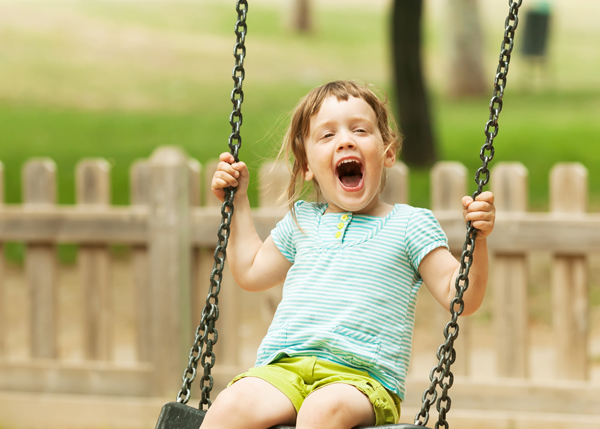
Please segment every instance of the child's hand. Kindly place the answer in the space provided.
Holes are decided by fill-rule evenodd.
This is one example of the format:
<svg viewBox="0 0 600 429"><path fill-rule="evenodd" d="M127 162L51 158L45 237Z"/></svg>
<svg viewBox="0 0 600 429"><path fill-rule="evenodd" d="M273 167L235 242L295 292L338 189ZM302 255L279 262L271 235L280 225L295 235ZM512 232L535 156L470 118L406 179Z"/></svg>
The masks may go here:
<svg viewBox="0 0 600 429"><path fill-rule="evenodd" d="M219 158L220 162L214 175L212 180L211 187L212 191L217 198L222 202L224 201L225 195L224 189L228 187L237 187L236 195L246 195L249 182L249 173L246 164L243 162L236 162L232 154L226 152L221 154Z"/></svg>
<svg viewBox="0 0 600 429"><path fill-rule="evenodd" d="M495 219L495 214L494 197L493 193L486 191L477 196L475 201L469 196L462 197L463 215L466 221L472 221L472 225L478 230L477 239L481 238L485 238L490 235L494 227Z"/></svg>

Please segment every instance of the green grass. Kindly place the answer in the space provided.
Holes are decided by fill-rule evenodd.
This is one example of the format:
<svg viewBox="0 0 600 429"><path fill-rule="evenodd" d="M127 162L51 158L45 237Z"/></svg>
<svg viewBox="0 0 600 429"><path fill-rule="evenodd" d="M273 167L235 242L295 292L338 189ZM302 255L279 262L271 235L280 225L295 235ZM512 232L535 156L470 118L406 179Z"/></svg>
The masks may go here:
<svg viewBox="0 0 600 429"><path fill-rule="evenodd" d="M180 145L192 156L202 161L216 157L227 148L227 139L230 129L227 118L228 100L216 102L221 111L200 114L171 112L100 111L32 106L0 106L0 126L3 143L0 149L0 158L4 164L6 180L6 202L15 203L21 200L21 167L31 157L51 157L58 165L59 203L74 203L74 167L82 158L97 157L107 158L112 167L113 204L127 204L129 200L129 167L136 159L149 156L156 146L171 144ZM507 95L500 122L500 132L496 140L496 157L492 164L504 161L520 161L529 169L531 207L538 210L547 210L548 173L555 162L582 162L589 170L591 206L600 207L600 176L596 167L600 164L600 146L586 143L594 141L600 128L593 120L599 98L597 93L583 94L575 92L553 96ZM479 164L479 148L484 142L483 125L487 119L487 100L453 101L435 99L434 106L441 159L461 161L473 174ZM253 91L247 89L247 102L244 106L244 118L242 155L255 173L262 161L274 155L285 125L286 114L293 105L287 100L278 103L272 98L252 99ZM411 176L411 203L428 206L428 169L413 169ZM256 186L252 186L252 200L256 202ZM583 110L575 110L575 106L585 106ZM259 93L265 98L266 88ZM570 104L573 110L564 110Z"/></svg>
<svg viewBox="0 0 600 429"><path fill-rule="evenodd" d="M600 128L595 118L600 108L600 90L586 92L578 91L533 94L521 93L513 94L509 92L505 97L504 109L500 117L499 133L495 141L496 153L492 166L497 162L514 161L523 163L529 171L530 206L532 210L548 210L548 177L551 167L559 162L580 162L586 166L589 174L590 206L596 210L600 207L600 176L597 171L600 164L600 148L595 143ZM486 110L487 100L468 102L445 102L438 116L438 127L440 140L445 143L441 146L443 158L462 162L473 172L480 163L476 147L481 146L485 140L483 132L488 115Z"/></svg>
<svg viewBox="0 0 600 429"><path fill-rule="evenodd" d="M54 159L58 167L59 203L74 203L74 167L81 158L104 157L112 166L112 203L129 203L129 167L135 159L148 157L158 145L177 144L203 163L226 149L229 125L234 12L232 5L207 0L200 2L57 2L36 5L13 1L4 2L0 30L0 157L5 169L5 202L21 202L21 169L27 158L45 156ZM286 15L277 1L253 4L248 16L249 25L242 156L254 173L262 161L275 155L290 111L306 90L332 78L358 78L375 84L390 94L386 7L357 5L343 8L337 3L318 2L315 12L315 33L298 36L286 27ZM595 72L600 61L594 42L599 34L596 24L564 20L557 27L561 37L554 38L547 69L541 73L515 53L496 142L496 162L520 161L529 169L531 209L546 210L548 205L548 173L556 162L582 162L589 170L591 210L600 209L600 147L597 143L600 84ZM462 161L473 175L479 164L479 148L484 142L483 128L488 116L488 97L466 100L451 100L443 95L448 76L443 63L443 26L437 25L441 15L429 11L425 35L425 61L432 97L432 109L440 159ZM492 78L504 21L502 8L493 16L486 14L486 64ZM428 169L412 169L410 181L411 204L429 206ZM251 183L251 202L256 203L256 182Z"/></svg>

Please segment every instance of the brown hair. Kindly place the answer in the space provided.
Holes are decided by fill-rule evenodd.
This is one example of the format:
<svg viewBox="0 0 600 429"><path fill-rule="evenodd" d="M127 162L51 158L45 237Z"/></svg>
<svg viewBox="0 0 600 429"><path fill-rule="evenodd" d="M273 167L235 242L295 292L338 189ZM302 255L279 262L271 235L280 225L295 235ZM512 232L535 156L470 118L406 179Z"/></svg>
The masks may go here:
<svg viewBox="0 0 600 429"><path fill-rule="evenodd" d="M387 100L383 101L369 88L354 81L334 81L312 89L300 102L293 111L291 122L284 139L278 158L284 158L291 161L291 178L287 191L287 203L295 219L294 203L299 199L304 190L304 174L307 168L307 158L305 146L305 142L310 130L310 119L319 111L324 100L330 96L335 96L338 101L346 101L351 97L360 98L367 102L375 112L378 127L385 145L385 150L392 149L398 154L401 148L401 142L395 121L389 111ZM320 194L319 184L313 178L313 185L318 198ZM382 189L385 183L383 178Z"/></svg>

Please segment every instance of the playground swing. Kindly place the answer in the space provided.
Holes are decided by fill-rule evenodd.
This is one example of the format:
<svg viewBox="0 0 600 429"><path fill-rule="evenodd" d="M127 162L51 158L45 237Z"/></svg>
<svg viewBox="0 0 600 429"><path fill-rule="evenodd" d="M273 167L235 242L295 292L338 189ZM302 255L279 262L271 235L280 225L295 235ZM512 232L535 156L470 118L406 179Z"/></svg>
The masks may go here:
<svg viewBox="0 0 600 429"><path fill-rule="evenodd" d="M206 411L211 404L210 393L214 383L211 370L215 363L214 345L218 339L215 323L219 315L218 300L233 209L234 188L228 188L226 192L225 200L221 208L222 220L217 234L218 242L214 255L215 262L211 274L209 292L201 316L201 320L196 330L194 343L190 351L188 365L183 374L183 384L175 402L169 402L163 406L155 429L199 429ZM466 238L460 260L460 270L455 283L456 295L450 304L451 319L444 328L445 341L437 350L438 363L430 372L430 387L422 394L422 407L415 417L414 424L398 424L378 427L392 429L408 429L422 427L428 424L430 407L435 402L439 420L435 424L436 429L449 427L446 416L452 404L447 392L453 384L454 377L450 369L456 358L454 344L459 332L458 318L464 310L463 296L469 285L468 276L472 262L477 230L468 221ZM505 30L494 85L493 95L489 105L490 115L485 127L486 140L480 151L481 166L475 174L477 189L472 196L475 200L489 181L490 175L488 164L494 157L493 142L498 133L498 119L503 103L503 98L516 29L518 25L518 12L523 0L509 0L509 12L505 22ZM236 42L234 48L235 65L232 73L234 88L231 94L233 109L229 119L232 129L228 144L232 154L237 162L241 139L240 130L242 123L241 107L243 100L242 84L245 76L243 64L246 53L245 38L247 31L246 19L248 8L247 0L236 0L237 21L235 26ZM202 365L204 372L200 379L201 389L201 400L198 409L186 405L190 398L192 382L196 379L198 362ZM271 429L292 429L283 425ZM438 397L438 386L442 389Z"/></svg>

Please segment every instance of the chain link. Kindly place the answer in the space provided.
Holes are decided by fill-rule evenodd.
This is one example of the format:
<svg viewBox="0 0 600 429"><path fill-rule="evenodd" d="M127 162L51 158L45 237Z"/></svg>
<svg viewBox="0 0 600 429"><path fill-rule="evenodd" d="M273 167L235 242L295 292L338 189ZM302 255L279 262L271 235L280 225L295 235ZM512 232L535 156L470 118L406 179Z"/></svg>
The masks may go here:
<svg viewBox="0 0 600 429"><path fill-rule="evenodd" d="M194 343L190 350L188 365L183 374L183 383L175 401L185 404L189 401L191 394L191 386L196 377L199 361L203 369L203 374L200 380L201 397L199 408L205 410L211 406L210 394L214 385L214 381L211 373L216 361L213 349L218 340L218 333L215 324L219 316L218 297L220 291L233 211L233 201L235 193L235 188L226 188L225 199L221 207L222 220L217 233L218 241L214 254L214 263L210 278L209 292L201 316L201 320L196 330ZM231 100L233 107L229 120L232 129L228 142L231 153L237 162L239 160L238 155L242 142L240 131L243 120L241 108L244 97L242 86L245 75L244 62L246 54L245 39L247 31L246 17L248 9L247 0L238 0L236 5L237 21L235 26L236 42L234 48L235 65L232 72L234 87L231 93Z"/></svg>
<svg viewBox="0 0 600 429"><path fill-rule="evenodd" d="M454 381L454 377L450 369L456 358L454 343L459 334L458 318L464 310L463 296L469 285L469 272L472 265L477 230L468 221L466 238L460 260L460 270L455 282L456 294L449 308L452 315L451 321L445 326L444 331L445 342L439 347L437 352L438 364L430 372L430 387L423 393L421 410L415 417L414 425L423 426L428 424L430 407L435 402L438 413L438 420L434 428L449 428L446 418L451 406L451 400L447 393ZM486 140L480 151L480 158L483 164L477 171L475 177L477 189L472 196L473 200L482 193L483 187L488 184L490 176L488 164L494 158L494 151L493 142L498 133L498 120L503 104L502 100L504 93L511 55L514 45L514 37L518 22L518 12L523 0L514 1L509 0L509 14L505 21L505 29L498 66L495 77L493 95L489 105L490 115L485 127ZM438 396L437 389L439 385L442 393Z"/></svg>

